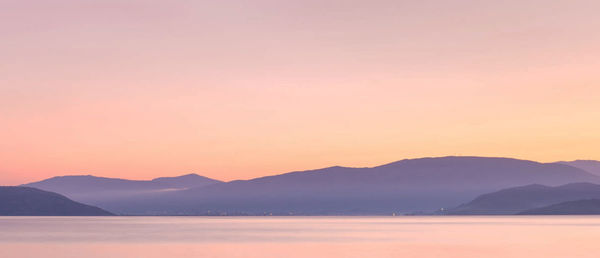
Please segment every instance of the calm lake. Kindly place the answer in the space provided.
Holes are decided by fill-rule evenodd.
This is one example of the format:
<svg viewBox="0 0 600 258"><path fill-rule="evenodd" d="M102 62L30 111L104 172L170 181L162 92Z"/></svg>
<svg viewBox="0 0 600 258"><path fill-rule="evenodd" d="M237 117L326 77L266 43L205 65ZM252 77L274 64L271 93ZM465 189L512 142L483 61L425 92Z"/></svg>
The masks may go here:
<svg viewBox="0 0 600 258"><path fill-rule="evenodd" d="M213 257L443 257L598 257L600 250L600 216L509 216L449 217L0 217L0 257Z"/></svg>

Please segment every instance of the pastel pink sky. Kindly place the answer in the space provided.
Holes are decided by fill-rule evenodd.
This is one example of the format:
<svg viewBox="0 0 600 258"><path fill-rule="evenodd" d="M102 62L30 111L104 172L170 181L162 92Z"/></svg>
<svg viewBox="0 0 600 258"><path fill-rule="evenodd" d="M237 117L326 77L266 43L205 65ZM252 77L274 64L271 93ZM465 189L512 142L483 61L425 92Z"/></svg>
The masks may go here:
<svg viewBox="0 0 600 258"><path fill-rule="evenodd" d="M454 155L502 156L545 161L600 158L600 1L559 1L537 0L501 1L329 1L325 0L253 1L94 1L64 0L48 1L0 0L0 184L19 184L58 175L81 174L138 179L194 173L222 180L242 179L334 165L371 166L406 158Z"/></svg>

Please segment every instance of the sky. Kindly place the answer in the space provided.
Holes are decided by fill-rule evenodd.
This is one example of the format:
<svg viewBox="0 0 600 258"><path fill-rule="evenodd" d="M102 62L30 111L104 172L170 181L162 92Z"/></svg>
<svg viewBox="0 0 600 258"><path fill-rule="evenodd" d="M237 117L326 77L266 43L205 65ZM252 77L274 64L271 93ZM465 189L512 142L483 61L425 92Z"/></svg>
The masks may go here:
<svg viewBox="0 0 600 258"><path fill-rule="evenodd" d="M402 159L455 155L498 156L535 160L543 162L580 159L600 159L600 1L591 0L447 1L257 0L191 1L105 0L58 0L54 1L0 0L0 185L20 184L59 175L91 174L101 176L140 179L195 173L222 180L245 179L286 172L338 165L360 167L378 165Z"/></svg>

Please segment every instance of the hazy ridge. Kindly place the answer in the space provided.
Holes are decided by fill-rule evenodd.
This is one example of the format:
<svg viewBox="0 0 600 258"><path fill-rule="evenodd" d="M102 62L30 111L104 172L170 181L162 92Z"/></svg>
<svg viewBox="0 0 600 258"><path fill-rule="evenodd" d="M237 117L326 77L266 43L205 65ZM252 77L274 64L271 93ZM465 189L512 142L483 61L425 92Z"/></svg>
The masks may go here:
<svg viewBox="0 0 600 258"><path fill-rule="evenodd" d="M101 207L119 214L152 215L260 215L266 214L289 215L369 215L401 213L429 212L443 208L448 209L467 202L480 195L511 187L535 184L554 186L577 182L600 182L598 177L578 168L560 163L544 163L506 158L468 157L441 157L435 158L409 159L369 168L332 167L314 170L293 172L247 180L222 182L197 175L141 181L80 176L58 177L27 185L60 193L79 201Z"/></svg>

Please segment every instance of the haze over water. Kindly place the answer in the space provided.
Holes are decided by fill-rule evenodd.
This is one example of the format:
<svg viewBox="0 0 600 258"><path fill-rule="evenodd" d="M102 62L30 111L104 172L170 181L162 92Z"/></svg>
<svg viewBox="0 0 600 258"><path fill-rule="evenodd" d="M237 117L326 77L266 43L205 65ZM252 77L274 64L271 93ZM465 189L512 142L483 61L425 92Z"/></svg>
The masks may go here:
<svg viewBox="0 0 600 258"><path fill-rule="evenodd" d="M555 216L433 217L414 217L0 217L0 257L252 257L597 257L598 246L597 241L600 237L600 216Z"/></svg>

